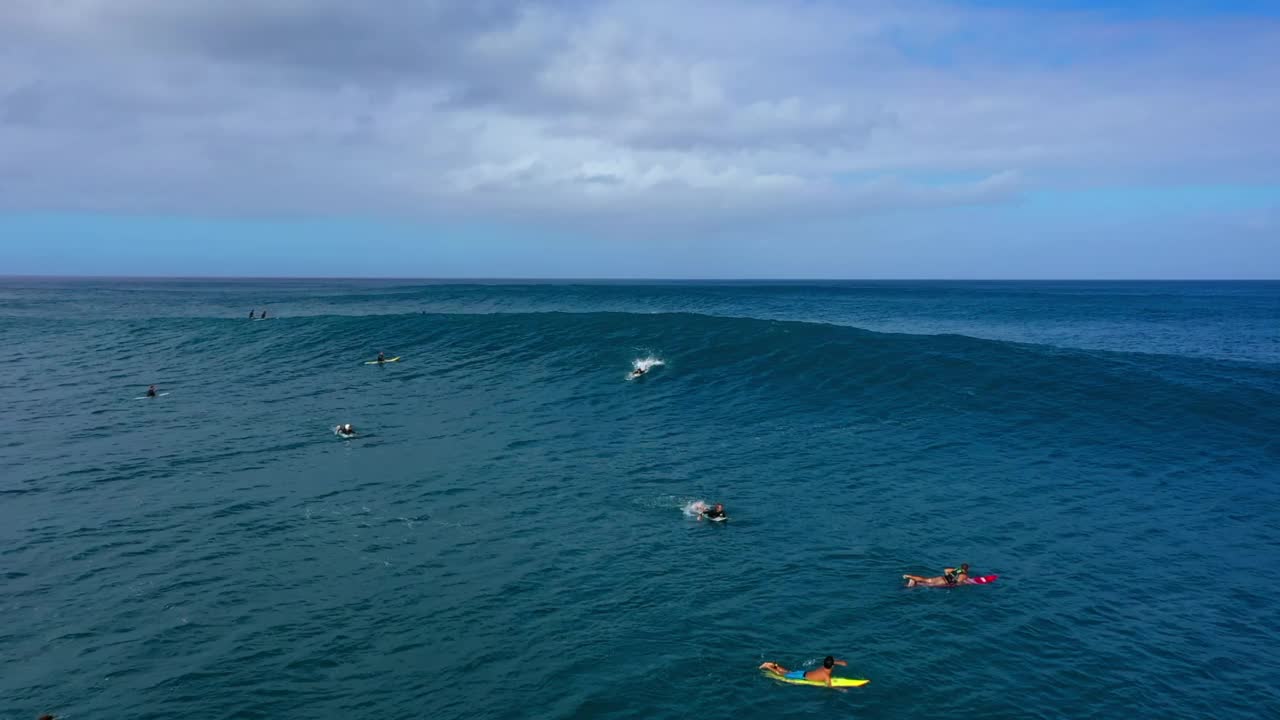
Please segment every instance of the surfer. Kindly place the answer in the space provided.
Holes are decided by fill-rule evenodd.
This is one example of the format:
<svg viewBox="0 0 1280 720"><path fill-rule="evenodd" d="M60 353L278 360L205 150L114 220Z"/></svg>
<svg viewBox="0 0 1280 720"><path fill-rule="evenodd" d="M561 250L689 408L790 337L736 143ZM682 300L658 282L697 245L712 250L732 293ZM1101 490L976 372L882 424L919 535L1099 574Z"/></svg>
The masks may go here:
<svg viewBox="0 0 1280 720"><path fill-rule="evenodd" d="M632 372L630 376L632 379L641 377L647 373L647 369L642 367L636 367Z"/></svg>
<svg viewBox="0 0 1280 720"><path fill-rule="evenodd" d="M356 433L353 424L348 423L338 426L337 430L338 434L347 437L353 437Z"/></svg>
<svg viewBox="0 0 1280 720"><path fill-rule="evenodd" d="M146 393L146 397L154 398L158 396L158 392L155 385L150 385Z"/></svg>
<svg viewBox="0 0 1280 720"><path fill-rule="evenodd" d="M386 358L384 352L380 351L378 354L376 361L379 365L385 363Z"/></svg>
<svg viewBox="0 0 1280 720"><path fill-rule="evenodd" d="M255 310L251 309L250 313L249 314L249 319L254 319L255 315Z"/></svg>
<svg viewBox="0 0 1280 720"><path fill-rule="evenodd" d="M823 683L830 687L834 665L847 666L847 661L839 660L829 655L824 658L822 667L807 672L802 670L790 671L774 662L766 662L761 665L760 669L766 670L782 677L797 680L806 680Z"/></svg>
<svg viewBox="0 0 1280 720"><path fill-rule="evenodd" d="M266 319L267 317L267 311L268 310L264 309L261 314L260 319Z"/></svg>
<svg viewBox="0 0 1280 720"><path fill-rule="evenodd" d="M952 567L944 568L943 576L927 577L905 574L901 577L907 581L907 587L914 587L918 585L935 586L953 586L965 582L969 577L969 567L968 563L963 563L957 568Z"/></svg>
<svg viewBox="0 0 1280 720"><path fill-rule="evenodd" d="M722 504L717 503L713 506L704 508L700 511L699 516L700 518L704 517L710 520L716 520L727 519L727 517Z"/></svg>

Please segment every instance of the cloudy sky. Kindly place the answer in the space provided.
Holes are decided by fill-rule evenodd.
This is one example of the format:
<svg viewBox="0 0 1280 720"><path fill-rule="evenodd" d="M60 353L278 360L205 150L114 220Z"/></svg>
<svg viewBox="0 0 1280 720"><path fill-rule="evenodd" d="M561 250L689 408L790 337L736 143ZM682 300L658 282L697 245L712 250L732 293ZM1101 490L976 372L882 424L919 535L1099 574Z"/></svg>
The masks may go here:
<svg viewBox="0 0 1280 720"><path fill-rule="evenodd" d="M0 4L0 274L144 274L637 277L1280 278L1280 2L1013 0L553 0L542 2L407 0L3 0Z"/></svg>

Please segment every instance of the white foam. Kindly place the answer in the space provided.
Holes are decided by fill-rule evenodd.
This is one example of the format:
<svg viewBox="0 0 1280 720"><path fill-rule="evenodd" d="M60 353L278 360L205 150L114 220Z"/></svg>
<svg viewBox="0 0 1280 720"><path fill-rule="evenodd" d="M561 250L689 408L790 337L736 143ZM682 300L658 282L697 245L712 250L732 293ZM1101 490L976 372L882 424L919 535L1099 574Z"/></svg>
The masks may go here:
<svg viewBox="0 0 1280 720"><path fill-rule="evenodd" d="M710 505L704 500L699 499L688 503L682 508L683 513L687 516L692 518L696 518L703 512L709 509Z"/></svg>
<svg viewBox="0 0 1280 720"><path fill-rule="evenodd" d="M652 356L653 355L643 358L639 358L633 361L633 369L638 369L647 371L655 367L662 366L666 363L662 359Z"/></svg>
<svg viewBox="0 0 1280 720"><path fill-rule="evenodd" d="M651 355L646 357L633 360L633 370L628 375L628 379L633 379L637 376L633 375L635 371L642 371L646 373L656 367L665 366L665 362L660 358Z"/></svg>

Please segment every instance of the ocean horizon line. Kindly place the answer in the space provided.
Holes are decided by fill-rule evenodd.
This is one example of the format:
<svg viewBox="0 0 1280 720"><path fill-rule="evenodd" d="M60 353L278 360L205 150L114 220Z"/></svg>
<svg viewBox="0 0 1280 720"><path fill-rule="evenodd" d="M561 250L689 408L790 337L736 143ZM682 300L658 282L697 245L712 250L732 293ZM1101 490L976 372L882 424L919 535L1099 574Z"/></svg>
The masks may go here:
<svg viewBox="0 0 1280 720"><path fill-rule="evenodd" d="M478 276L336 276L314 275L107 275L85 274L0 274L0 280L169 281L367 281L454 283L722 283L756 284L761 283L916 282L1011 282L1124 283L1280 283L1280 278L1111 278L1065 277L795 277L611 277L563 276L492 277Z"/></svg>

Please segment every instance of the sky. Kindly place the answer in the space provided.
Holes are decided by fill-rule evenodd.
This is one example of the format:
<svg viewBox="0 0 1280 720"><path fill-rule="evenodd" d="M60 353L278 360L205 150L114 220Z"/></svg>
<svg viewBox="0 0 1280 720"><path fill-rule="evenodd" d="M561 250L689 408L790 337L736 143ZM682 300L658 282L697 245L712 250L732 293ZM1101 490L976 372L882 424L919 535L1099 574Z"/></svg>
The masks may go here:
<svg viewBox="0 0 1280 720"><path fill-rule="evenodd" d="M549 0L544 2L285 0L6 0L0 4L0 274L461 277L1280 279L1280 2L1016 0Z"/></svg>

